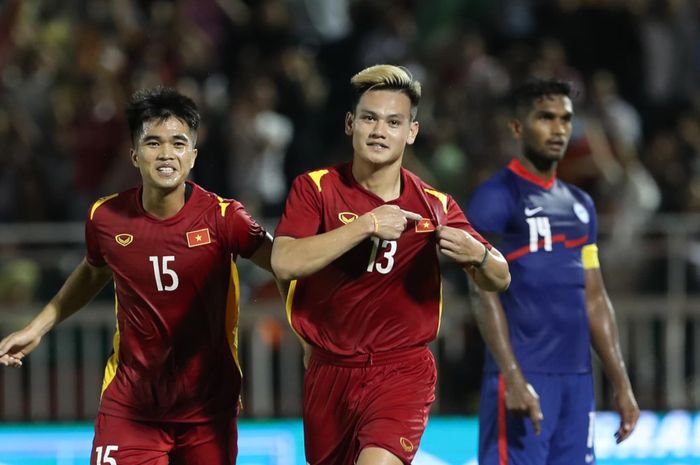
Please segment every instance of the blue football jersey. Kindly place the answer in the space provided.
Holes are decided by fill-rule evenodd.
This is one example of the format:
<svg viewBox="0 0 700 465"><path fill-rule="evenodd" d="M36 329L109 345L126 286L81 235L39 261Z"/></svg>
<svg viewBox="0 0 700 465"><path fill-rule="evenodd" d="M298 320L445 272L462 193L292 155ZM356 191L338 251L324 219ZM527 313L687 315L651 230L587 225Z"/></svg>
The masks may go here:
<svg viewBox="0 0 700 465"><path fill-rule="evenodd" d="M545 181L529 173L518 160L513 160L507 167L498 172L477 188L467 210L468 218L477 231L493 240L508 261L512 280L509 289L499 295L507 318L513 349L523 371L546 373L583 373L591 371L590 337L586 307L584 269L582 261L582 246L596 243L597 227L595 208L589 195L578 188L555 178ZM496 364L487 350L485 371L499 371Z"/></svg>

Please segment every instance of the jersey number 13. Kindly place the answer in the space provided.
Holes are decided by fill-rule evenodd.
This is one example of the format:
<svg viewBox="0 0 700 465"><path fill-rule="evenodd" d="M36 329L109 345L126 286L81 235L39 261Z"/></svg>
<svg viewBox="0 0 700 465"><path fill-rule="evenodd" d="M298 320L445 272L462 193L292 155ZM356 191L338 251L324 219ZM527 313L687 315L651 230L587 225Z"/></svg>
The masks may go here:
<svg viewBox="0 0 700 465"><path fill-rule="evenodd" d="M377 258L380 246L380 239L376 237L371 238L373 244L368 265L366 271L371 272L375 270L382 274L386 274L390 272L394 265L394 256L397 250L397 241L391 240L384 240L381 242L381 246L383 253L378 261Z"/></svg>

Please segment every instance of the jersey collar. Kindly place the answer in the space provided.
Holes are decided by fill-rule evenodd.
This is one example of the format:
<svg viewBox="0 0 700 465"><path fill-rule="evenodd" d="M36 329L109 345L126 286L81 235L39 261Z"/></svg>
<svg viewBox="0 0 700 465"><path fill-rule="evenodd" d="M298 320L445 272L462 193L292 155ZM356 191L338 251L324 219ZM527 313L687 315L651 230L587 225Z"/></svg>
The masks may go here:
<svg viewBox="0 0 700 465"><path fill-rule="evenodd" d="M343 163L339 171L344 172L345 176L352 186L363 192L364 194L377 200L383 204L397 204L404 198L408 196L408 181L407 170L401 166L400 172L401 180L401 188L399 196L392 200L386 201L374 193L368 190L357 181L352 173L352 169L353 161Z"/></svg>
<svg viewBox="0 0 700 465"><path fill-rule="evenodd" d="M544 180L541 178L528 171L518 159L514 159L508 164L508 168L517 175L524 179L537 185L547 190L551 189L556 179L556 175L553 175L549 180Z"/></svg>
<svg viewBox="0 0 700 465"><path fill-rule="evenodd" d="M138 188L136 194L136 207L138 212L149 221L164 225L174 224L178 222L189 214L188 212L196 202L194 201L200 194L201 188L191 181L186 180L186 191L188 190L192 193L186 199L184 205L174 216L164 219L157 218L146 211L143 206L142 202L143 184Z"/></svg>

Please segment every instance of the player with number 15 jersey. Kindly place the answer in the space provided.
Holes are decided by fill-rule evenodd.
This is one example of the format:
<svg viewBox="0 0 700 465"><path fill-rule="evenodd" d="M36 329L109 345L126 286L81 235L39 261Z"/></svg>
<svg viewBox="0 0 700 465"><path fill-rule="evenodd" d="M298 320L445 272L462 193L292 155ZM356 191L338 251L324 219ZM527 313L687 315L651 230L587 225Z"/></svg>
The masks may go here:
<svg viewBox="0 0 700 465"><path fill-rule="evenodd" d="M235 260L237 256L250 257L262 243L266 232L247 213L239 202L222 199L188 181L186 187L191 194L184 207L173 217L162 220L153 217L141 207L141 189L137 188L101 199L92 206L86 224L87 262L96 267L107 265L112 269L115 291L117 328L114 340L114 354L109 358L102 389L100 413L144 421L201 422L232 414L237 409L241 378L237 357L237 329L239 284Z"/></svg>
<svg viewBox="0 0 700 465"><path fill-rule="evenodd" d="M171 88L159 87L135 91L126 108L131 136L130 162L140 172L141 186L97 200L89 210L85 230L87 254L56 294L26 326L0 340L0 364L18 367L51 329L86 306L110 280L114 280L116 324L113 352L105 370L90 460L90 465L200 465L235 465L237 453L237 419L241 379L237 356L237 335L239 288L236 258L242 256L266 271L271 271L272 238L245 211L239 202L222 199L187 180L199 153L196 144L200 118L195 102Z"/></svg>

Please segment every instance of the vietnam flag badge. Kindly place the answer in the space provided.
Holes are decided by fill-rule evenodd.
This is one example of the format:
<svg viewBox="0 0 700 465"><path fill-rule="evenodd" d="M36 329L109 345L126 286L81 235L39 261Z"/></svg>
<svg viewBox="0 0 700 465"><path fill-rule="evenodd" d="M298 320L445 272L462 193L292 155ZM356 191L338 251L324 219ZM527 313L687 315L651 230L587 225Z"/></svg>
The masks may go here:
<svg viewBox="0 0 700 465"><path fill-rule="evenodd" d="M190 248L203 245L210 244L211 240L209 230L208 228L192 231L186 233L187 243Z"/></svg>
<svg viewBox="0 0 700 465"><path fill-rule="evenodd" d="M418 233L425 233L435 231L436 228L431 219L427 218L423 218L415 222L415 231Z"/></svg>

